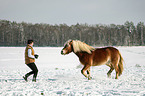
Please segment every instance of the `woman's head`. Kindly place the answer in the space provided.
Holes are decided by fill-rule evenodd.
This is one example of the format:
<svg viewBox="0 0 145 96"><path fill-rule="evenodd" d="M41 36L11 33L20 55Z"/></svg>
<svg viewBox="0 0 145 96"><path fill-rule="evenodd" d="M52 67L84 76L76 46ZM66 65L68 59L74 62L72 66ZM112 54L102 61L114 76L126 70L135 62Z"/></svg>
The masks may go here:
<svg viewBox="0 0 145 96"><path fill-rule="evenodd" d="M29 44L33 45L33 40L28 40L27 44Z"/></svg>

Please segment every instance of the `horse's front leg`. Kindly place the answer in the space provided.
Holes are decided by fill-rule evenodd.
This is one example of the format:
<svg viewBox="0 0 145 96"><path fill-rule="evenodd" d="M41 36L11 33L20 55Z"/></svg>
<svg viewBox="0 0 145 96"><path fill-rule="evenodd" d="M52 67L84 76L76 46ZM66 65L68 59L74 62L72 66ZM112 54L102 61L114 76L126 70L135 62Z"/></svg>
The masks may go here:
<svg viewBox="0 0 145 96"><path fill-rule="evenodd" d="M82 68L81 73L87 78L89 79L87 80L90 80L90 76L85 73L86 69L88 74L89 72L89 74L91 73L87 70L90 68L90 65L85 65L83 69Z"/></svg>

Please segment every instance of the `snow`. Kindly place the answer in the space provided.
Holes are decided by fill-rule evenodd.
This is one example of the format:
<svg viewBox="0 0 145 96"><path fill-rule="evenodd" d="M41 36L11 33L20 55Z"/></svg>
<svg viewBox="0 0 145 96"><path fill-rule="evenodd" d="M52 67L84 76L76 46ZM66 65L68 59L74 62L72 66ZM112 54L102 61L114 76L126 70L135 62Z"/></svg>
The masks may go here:
<svg viewBox="0 0 145 96"><path fill-rule="evenodd" d="M111 96L115 95L132 96L145 96L145 47L143 47L137 46L139 47L133 46L135 47L117 47L121 53L123 58L124 58L124 69L123 73L119 78L118 80L114 79L115 77L115 71L112 72L112 76L111 78L107 78L107 73L109 69L109 67L105 66L105 65L93 67L91 67L91 72L92 80L88 80L81 74L81 70L83 66L80 63L78 58L75 54L71 53L68 55L64 56L60 54L62 47L34 47L35 51L35 53L39 54L39 57L37 61L36 59L36 64L38 68L39 72L38 73L37 82L32 82L32 76L28 77L28 82L25 82L22 77L23 76L28 72L31 70L24 64L24 55L25 47L0 47L0 96L42 96L40 95L49 96Z"/></svg>

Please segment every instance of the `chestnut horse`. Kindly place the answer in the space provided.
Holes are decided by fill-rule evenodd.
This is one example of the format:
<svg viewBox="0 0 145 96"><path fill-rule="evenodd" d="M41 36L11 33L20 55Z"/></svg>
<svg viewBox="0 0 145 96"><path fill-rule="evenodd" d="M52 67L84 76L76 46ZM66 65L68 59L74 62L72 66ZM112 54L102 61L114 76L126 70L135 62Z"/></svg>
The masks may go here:
<svg viewBox="0 0 145 96"><path fill-rule="evenodd" d="M113 47L97 48L96 49L90 46L83 42L76 40L68 40L65 44L65 45L61 52L62 55L65 55L70 53L73 52L77 55L82 65L84 65L83 70L82 68L81 73L89 80L91 79L90 72L90 67L93 66L103 65L105 64L110 67L110 69L107 74L109 78L110 76L111 78L111 74L114 69L115 69L116 73L116 75L115 79L118 79L118 75L119 77L122 73L123 69L123 59L120 53L117 49ZM84 72L87 71L87 74Z"/></svg>

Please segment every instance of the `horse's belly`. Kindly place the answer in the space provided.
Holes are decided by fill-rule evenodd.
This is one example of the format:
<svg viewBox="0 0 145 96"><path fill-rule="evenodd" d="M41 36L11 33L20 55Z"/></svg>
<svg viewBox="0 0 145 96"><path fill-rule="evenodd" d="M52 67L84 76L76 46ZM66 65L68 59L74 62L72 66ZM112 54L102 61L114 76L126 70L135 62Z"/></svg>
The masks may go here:
<svg viewBox="0 0 145 96"><path fill-rule="evenodd" d="M107 63L105 62L96 62L92 64L92 66L96 66L105 65Z"/></svg>
<svg viewBox="0 0 145 96"><path fill-rule="evenodd" d="M92 66L96 66L105 65L109 65L110 63L110 59L108 58L109 59L99 60L94 60Z"/></svg>

